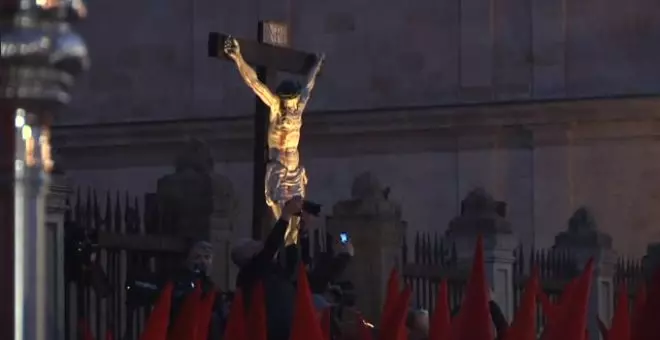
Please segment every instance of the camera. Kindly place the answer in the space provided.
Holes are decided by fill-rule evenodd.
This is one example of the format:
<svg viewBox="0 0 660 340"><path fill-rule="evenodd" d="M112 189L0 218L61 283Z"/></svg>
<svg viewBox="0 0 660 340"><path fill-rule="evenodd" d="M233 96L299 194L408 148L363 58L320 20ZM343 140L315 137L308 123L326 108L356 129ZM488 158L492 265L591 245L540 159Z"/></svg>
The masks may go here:
<svg viewBox="0 0 660 340"><path fill-rule="evenodd" d="M322 205L311 201L305 200L304 199L302 206L302 211L308 214L318 217L320 214L322 209ZM298 216L302 214L300 213L299 212Z"/></svg>
<svg viewBox="0 0 660 340"><path fill-rule="evenodd" d="M158 297L164 285L163 282L152 275L143 275L126 281L125 285L126 297L126 304L132 306L147 306L153 304Z"/></svg>
<svg viewBox="0 0 660 340"><path fill-rule="evenodd" d="M202 271L192 272L184 277L181 277L177 280L165 280L152 273L144 274L134 277L126 282L125 287L127 295L126 301L129 306L148 306L154 303L160 295L167 281L173 281L174 284L172 296L174 299L181 298L196 288L196 284L201 283L203 289L207 279L206 274Z"/></svg>

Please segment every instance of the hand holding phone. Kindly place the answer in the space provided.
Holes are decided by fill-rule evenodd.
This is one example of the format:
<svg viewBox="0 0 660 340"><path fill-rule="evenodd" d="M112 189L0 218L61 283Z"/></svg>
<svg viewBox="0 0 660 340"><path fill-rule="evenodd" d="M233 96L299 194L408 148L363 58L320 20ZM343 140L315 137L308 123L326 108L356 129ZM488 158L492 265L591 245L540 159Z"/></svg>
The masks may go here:
<svg viewBox="0 0 660 340"><path fill-rule="evenodd" d="M349 256L353 256L354 254L354 249L349 234L345 232L341 232L339 235L339 242L335 243L335 250L334 248L335 254L348 254Z"/></svg>
<svg viewBox="0 0 660 340"><path fill-rule="evenodd" d="M340 236L340 242L343 244L347 244L349 241L348 233L344 232L341 232L339 236Z"/></svg>

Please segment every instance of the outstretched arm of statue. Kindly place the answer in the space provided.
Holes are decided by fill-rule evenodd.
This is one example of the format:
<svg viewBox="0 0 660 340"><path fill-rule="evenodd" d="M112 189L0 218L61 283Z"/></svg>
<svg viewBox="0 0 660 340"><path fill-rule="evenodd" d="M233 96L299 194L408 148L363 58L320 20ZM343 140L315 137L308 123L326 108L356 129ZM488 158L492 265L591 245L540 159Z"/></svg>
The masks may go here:
<svg viewBox="0 0 660 340"><path fill-rule="evenodd" d="M307 82L304 88L302 89L300 97L300 101L298 106L302 111L311 97L311 93L315 85L316 79L320 72L324 62L325 58L324 54L317 55L315 66L312 69L308 75Z"/></svg>
<svg viewBox="0 0 660 340"><path fill-rule="evenodd" d="M234 60L241 76L245 82L253 91L267 106L271 107L278 104L279 99L269 90L267 86L260 81L254 69L243 59L238 41L234 37L229 37L225 40L224 47L224 51L227 56Z"/></svg>

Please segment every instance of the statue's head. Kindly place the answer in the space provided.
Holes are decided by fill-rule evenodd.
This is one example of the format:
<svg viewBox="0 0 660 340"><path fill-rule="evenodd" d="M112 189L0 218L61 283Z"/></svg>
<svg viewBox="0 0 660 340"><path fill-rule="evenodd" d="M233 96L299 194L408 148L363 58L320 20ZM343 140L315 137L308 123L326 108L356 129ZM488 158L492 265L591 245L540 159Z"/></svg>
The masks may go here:
<svg viewBox="0 0 660 340"><path fill-rule="evenodd" d="M283 107L287 110L295 109L298 103L302 87L298 82L290 80L283 80L277 87L275 91L277 96L281 99Z"/></svg>

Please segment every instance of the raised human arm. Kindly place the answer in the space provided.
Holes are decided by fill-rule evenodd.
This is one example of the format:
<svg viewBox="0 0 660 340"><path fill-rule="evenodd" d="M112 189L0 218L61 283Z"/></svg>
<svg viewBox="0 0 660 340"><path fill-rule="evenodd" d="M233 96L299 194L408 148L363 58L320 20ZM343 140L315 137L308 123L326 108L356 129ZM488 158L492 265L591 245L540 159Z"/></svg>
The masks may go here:
<svg viewBox="0 0 660 340"><path fill-rule="evenodd" d="M244 60L240 50L238 42L233 37L228 37L225 42L224 51L235 63L240 74L244 81L253 91L267 106L272 107L279 104L279 100L277 96L272 93L265 84L260 81L254 69Z"/></svg>
<svg viewBox="0 0 660 340"><path fill-rule="evenodd" d="M255 263L262 264L272 261L272 260L284 241L284 237L290 221L293 215L302 211L302 198L298 197L294 197L286 203L282 210L281 216L280 217L271 230L265 242L263 248L255 257Z"/></svg>
<svg viewBox="0 0 660 340"><path fill-rule="evenodd" d="M311 70L308 75L306 84L301 91L300 100L298 106L301 111L307 104L310 98L316 82L316 78L317 78L321 70L325 57L323 54L317 56L316 62L314 66Z"/></svg>
<svg viewBox="0 0 660 340"><path fill-rule="evenodd" d="M253 68L246 63L242 57L238 57L235 61L240 74L244 81L253 91L264 103L266 105L270 107L273 106L278 105L278 98L269 90L267 86L260 81L259 80Z"/></svg>
<svg viewBox="0 0 660 340"><path fill-rule="evenodd" d="M265 242L263 248L255 257L254 261L260 266L270 263L276 254L280 247L284 242L284 237L290 220L281 218L280 217L271 230Z"/></svg>

